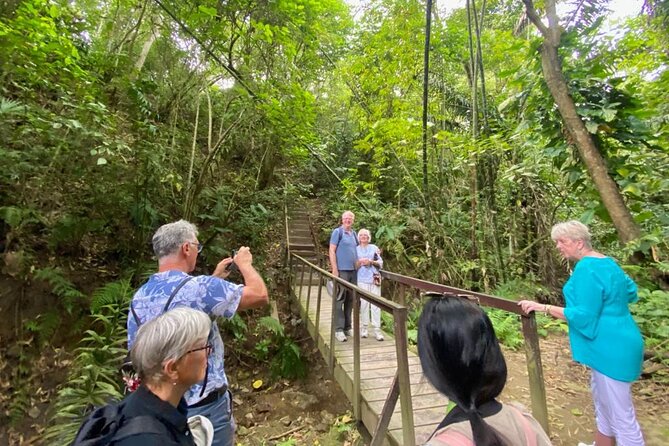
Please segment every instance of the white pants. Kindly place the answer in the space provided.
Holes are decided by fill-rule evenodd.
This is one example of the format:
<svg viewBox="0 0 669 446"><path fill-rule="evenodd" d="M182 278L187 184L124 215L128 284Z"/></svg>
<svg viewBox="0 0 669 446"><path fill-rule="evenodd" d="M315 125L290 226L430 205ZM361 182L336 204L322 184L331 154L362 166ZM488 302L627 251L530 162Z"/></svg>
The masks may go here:
<svg viewBox="0 0 669 446"><path fill-rule="evenodd" d="M617 446L644 446L644 441L640 427L636 417L631 394L631 383L619 381L606 376L592 369L591 386L594 401L596 422L598 431L607 436L615 438Z"/></svg>
<svg viewBox="0 0 669 446"><path fill-rule="evenodd" d="M378 332L380 331L381 323L381 310L375 305L371 304L366 299L361 299L360 309L361 321L361 325L362 329L367 329L370 321L370 311L371 313L371 326ZM358 286L362 289L371 293L372 294L380 296L381 295L381 291L380 287L373 284L363 283L358 283Z"/></svg>

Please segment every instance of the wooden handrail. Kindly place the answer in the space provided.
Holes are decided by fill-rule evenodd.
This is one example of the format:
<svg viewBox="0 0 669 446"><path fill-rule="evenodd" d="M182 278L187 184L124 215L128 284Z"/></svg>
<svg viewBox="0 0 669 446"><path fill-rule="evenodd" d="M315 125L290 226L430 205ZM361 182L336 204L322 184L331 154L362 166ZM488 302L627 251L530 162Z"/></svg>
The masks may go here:
<svg viewBox="0 0 669 446"><path fill-rule="evenodd" d="M333 307L330 334L330 346L328 362L331 373L334 372L334 352L337 344L334 339L336 314L334 308L339 287L344 287L353 292L354 299L352 320L354 332L360 333L360 298L363 298L381 309L392 314L397 360L397 373L387 400L384 406L376 429L373 433L372 444L382 444L385 438L390 419L394 410L399 396L401 410L403 438L403 446L415 446L415 432L408 361L407 318L407 308L403 305L370 293L336 276L289 250L288 257L290 264L302 264L300 282L299 296L303 295L302 287L304 283L305 267L309 268L309 281L307 285L307 302L311 297L312 278L315 271L319 277L318 285L322 289L323 278L333 280ZM360 351L360 338L356 335L353 339L354 364L353 379L353 405L355 418L361 420ZM320 309L321 291L319 290L317 297L317 308ZM317 324L313 336L318 334ZM317 319L321 312L317 310ZM293 275L291 266L289 274Z"/></svg>
<svg viewBox="0 0 669 446"><path fill-rule="evenodd" d="M449 294L469 299L475 299L480 305L499 309L516 314L521 315L522 329L524 340L533 416L537 419L547 433L549 433L549 426L545 387L535 315L535 313L525 314L515 301L478 292L443 285L387 271L381 270L382 277L398 284L421 290Z"/></svg>
<svg viewBox="0 0 669 446"><path fill-rule="evenodd" d="M391 272L385 270L381 270L382 277L391 281L412 287L421 290L455 295L466 298L473 298L481 305L496 308L524 316L525 314L515 301L478 292L452 287L411 277Z"/></svg>
<svg viewBox="0 0 669 446"><path fill-rule="evenodd" d="M292 284L293 267L302 263L299 294L303 294L305 268L309 268L309 276L307 302L311 299L312 278L315 272L318 276L319 290L317 294L317 322L314 332L314 337L318 335L321 300L321 292L324 281L331 280L333 284L333 296L337 295L340 286L352 291L355 299L353 319L355 332L359 332L359 299L363 298L393 316L393 320L398 369L372 439L372 445L380 444L385 437L391 416L399 396L401 408L404 445L411 446L415 445L415 434L407 353L408 344L406 327L407 317L407 307L403 304L370 293L332 274L321 267L290 251L287 210L286 211L287 260L289 267L289 280ZM523 334L524 338L533 414L548 434L549 428L545 389L535 314L525 314L515 301L477 292L439 284L387 271L381 270L382 277L403 287L417 290L451 294L459 297L476 300L480 305L499 309L521 316ZM354 340L354 387L356 395L352 401L356 418L360 420L360 363L360 344L357 335ZM328 362L331 372L334 371L335 325L333 320L331 324L330 337L330 353ZM333 310L337 300L333 297ZM331 317L335 317L334 310Z"/></svg>

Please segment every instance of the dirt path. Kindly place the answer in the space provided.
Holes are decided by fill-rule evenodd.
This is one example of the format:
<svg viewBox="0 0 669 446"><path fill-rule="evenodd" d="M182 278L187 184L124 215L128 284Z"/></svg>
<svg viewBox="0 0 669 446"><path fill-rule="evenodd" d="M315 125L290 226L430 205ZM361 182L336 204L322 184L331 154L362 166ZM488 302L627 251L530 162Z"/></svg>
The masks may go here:
<svg viewBox="0 0 669 446"><path fill-rule="evenodd" d="M551 433L551 437L555 446L576 446L579 441L591 443L594 437L594 412L589 385L589 371L584 367L572 361L567 337L563 335L552 335L540 341ZM633 384L633 394L638 418L643 430L647 446L657 446L669 444L669 386L656 383L648 379L643 379ZM509 372L509 377L503 396L505 401L516 400L530 407L527 373L524 353L505 351Z"/></svg>
<svg viewBox="0 0 669 446"><path fill-rule="evenodd" d="M354 428L350 418L351 406L341 391L332 380L319 353L315 351L310 339L304 339L303 350L309 352L310 369L308 377L303 381L275 383L272 387L257 392L249 390L251 381L264 374L256 369L254 376L241 375L237 377L238 386L236 416L240 424L238 444L244 446L277 445L324 445L363 444L357 435L352 432ZM542 339L541 345L552 441L555 446L576 446L579 441L591 442L593 437L594 417L589 387L589 373L586 368L572 361L566 336L552 335L547 339ZM657 446L669 444L669 423L668 386L655 383L649 380L642 380L634 385L634 393L636 409L648 446ZM508 382L502 397L502 401L517 401L530 408L527 374L524 352L507 351L505 353L509 370ZM288 431L284 437L270 439Z"/></svg>

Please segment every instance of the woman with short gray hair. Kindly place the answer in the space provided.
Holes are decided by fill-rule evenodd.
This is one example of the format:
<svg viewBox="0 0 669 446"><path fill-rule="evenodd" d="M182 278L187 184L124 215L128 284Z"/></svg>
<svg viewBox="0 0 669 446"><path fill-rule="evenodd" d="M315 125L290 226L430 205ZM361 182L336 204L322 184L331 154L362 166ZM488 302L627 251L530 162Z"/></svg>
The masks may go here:
<svg viewBox="0 0 669 446"><path fill-rule="evenodd" d="M141 416L144 420L148 416L157 420L157 422L145 423L146 431L133 434L112 442L115 446L140 446L151 445L170 446L183 445L194 446L195 442L188 426L187 405L183 397L185 392L193 385L204 380L207 372L207 359L212 349L209 338L212 323L208 315L200 311L185 307L177 307L141 325L131 352L132 363L141 378L141 386L122 401L124 421ZM213 428L210 433L213 437Z"/></svg>
<svg viewBox="0 0 669 446"><path fill-rule="evenodd" d="M357 259L355 265L357 272L357 286L366 291L378 296L381 296L380 279L380 270L383 266L383 261L381 257L379 248L375 245L371 243L371 234L369 230L363 228L358 233L359 244L356 248ZM379 307L362 298L360 302L361 331L360 336L366 339L369 335L368 326L370 322L370 312L371 314L371 324L374 330L374 336L377 341L383 341L384 337L381 328L381 311Z"/></svg>
<svg viewBox="0 0 669 446"><path fill-rule="evenodd" d="M541 311L553 317L567 321L573 359L591 368L591 389L594 401L597 431L594 440L597 446L644 446L644 440L636 417L631 394L631 383L640 376L643 357L643 341L640 331L630 313L628 305L638 300L636 285L613 259L594 250L591 245L591 236L587 226L580 222L574 220L557 224L552 228L551 236L563 258L576 262L571 276L563 288L566 307L542 304L528 300L522 300L518 303L526 313ZM580 442L579 446L587 446Z"/></svg>

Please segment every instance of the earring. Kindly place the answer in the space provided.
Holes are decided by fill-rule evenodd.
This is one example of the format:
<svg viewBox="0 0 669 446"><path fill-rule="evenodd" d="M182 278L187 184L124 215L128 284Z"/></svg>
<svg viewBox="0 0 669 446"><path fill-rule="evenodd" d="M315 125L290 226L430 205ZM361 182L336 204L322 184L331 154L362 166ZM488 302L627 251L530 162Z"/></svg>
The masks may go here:
<svg viewBox="0 0 669 446"><path fill-rule="evenodd" d="M177 382L176 381L172 383L174 387L175 385L176 387Z"/></svg>

